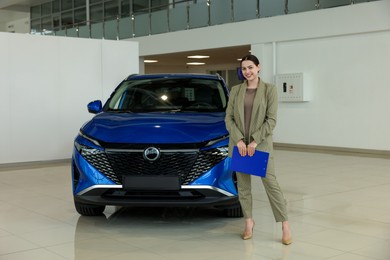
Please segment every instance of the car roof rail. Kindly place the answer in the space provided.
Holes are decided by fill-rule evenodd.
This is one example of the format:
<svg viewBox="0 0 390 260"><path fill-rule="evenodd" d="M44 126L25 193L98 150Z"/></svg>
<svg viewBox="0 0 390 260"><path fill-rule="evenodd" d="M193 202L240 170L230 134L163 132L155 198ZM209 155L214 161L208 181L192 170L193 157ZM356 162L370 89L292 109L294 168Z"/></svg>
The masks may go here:
<svg viewBox="0 0 390 260"><path fill-rule="evenodd" d="M219 73L215 73L215 74L218 78L219 80L223 80L225 82L223 78Z"/></svg>
<svg viewBox="0 0 390 260"><path fill-rule="evenodd" d="M130 74L125 80L127 80L131 78L132 77L139 75L140 74L135 73L134 74Z"/></svg>
<svg viewBox="0 0 390 260"><path fill-rule="evenodd" d="M223 79L219 73L215 73L215 74L219 79Z"/></svg>

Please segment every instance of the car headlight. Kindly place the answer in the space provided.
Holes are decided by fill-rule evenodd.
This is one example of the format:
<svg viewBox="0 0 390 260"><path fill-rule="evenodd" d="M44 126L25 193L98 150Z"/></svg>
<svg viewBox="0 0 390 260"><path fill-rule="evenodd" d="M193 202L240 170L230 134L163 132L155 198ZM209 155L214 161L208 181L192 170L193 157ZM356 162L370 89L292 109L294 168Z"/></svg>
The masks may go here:
<svg viewBox="0 0 390 260"><path fill-rule="evenodd" d="M217 148L221 154L225 155L223 156L228 156L228 146L222 146L224 147L219 147Z"/></svg>
<svg viewBox="0 0 390 260"><path fill-rule="evenodd" d="M76 139L74 143L76 149L81 155L85 155L88 154L88 155L100 153L104 150L100 145L98 141L92 138L87 136L81 132L80 132Z"/></svg>
<svg viewBox="0 0 390 260"><path fill-rule="evenodd" d="M209 141L205 146L205 147L210 148L220 148L227 147L228 145L229 140L229 136L227 135L220 137Z"/></svg>

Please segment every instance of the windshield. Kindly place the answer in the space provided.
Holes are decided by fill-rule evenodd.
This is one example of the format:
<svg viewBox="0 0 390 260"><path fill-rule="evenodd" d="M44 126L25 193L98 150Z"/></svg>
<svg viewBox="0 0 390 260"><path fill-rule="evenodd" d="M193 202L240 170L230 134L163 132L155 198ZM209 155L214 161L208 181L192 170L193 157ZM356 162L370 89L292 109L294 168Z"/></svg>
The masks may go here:
<svg viewBox="0 0 390 260"><path fill-rule="evenodd" d="M187 111L196 112L224 112L227 104L227 96L221 82L217 80L207 79L177 78L161 78L157 79L131 80L123 82L109 100L108 106L104 109L107 111L124 112L143 112L172 111L183 112Z"/></svg>

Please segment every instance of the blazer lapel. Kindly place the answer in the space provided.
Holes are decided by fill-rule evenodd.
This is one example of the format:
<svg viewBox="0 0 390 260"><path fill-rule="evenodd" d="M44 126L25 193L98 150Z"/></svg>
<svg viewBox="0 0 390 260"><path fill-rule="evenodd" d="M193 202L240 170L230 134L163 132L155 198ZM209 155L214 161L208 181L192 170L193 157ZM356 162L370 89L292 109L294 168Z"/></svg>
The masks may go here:
<svg viewBox="0 0 390 260"><path fill-rule="evenodd" d="M246 83L245 81L240 85L240 89L238 93L237 100L237 105L240 121L242 128L241 130L244 132L245 123L244 120L244 102L246 90Z"/></svg>
<svg viewBox="0 0 390 260"><path fill-rule="evenodd" d="M253 132L253 128L257 128L258 122L256 122L257 117L258 118L260 110L264 105L265 99L264 100L265 92L265 88L266 88L264 83L260 78L258 85L255 97L253 102L251 118L251 122L249 132L251 135Z"/></svg>

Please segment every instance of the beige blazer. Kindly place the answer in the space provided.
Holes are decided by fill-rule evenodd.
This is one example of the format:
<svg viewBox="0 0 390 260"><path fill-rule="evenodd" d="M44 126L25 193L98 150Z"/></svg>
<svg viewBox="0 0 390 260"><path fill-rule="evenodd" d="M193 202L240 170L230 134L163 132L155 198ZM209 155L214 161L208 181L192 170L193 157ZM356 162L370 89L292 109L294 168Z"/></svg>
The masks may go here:
<svg viewBox="0 0 390 260"><path fill-rule="evenodd" d="M253 139L258 144L256 150L266 151L271 154L273 151L273 141L272 137L273 131L276 125L277 117L278 101L277 90L274 85L259 80L258 86L254 100L253 105L249 133L251 137L250 143ZM242 139L244 139L244 101L247 83L246 82L232 87L230 92L228 105L227 105L225 121L226 127L230 135L229 140L229 155L231 158L233 147Z"/></svg>

